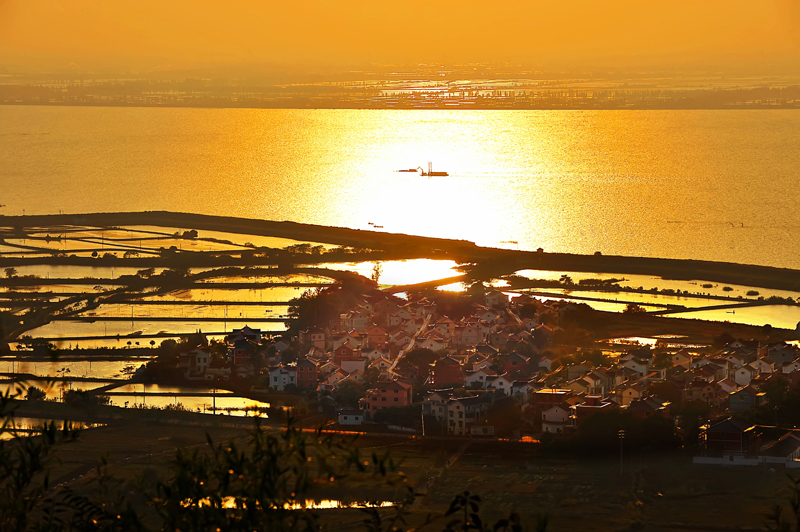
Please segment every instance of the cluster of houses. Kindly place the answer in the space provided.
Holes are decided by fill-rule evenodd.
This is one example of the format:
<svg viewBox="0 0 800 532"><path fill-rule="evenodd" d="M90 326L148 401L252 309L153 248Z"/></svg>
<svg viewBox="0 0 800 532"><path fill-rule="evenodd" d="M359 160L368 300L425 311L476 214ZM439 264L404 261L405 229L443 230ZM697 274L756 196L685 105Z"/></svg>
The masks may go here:
<svg viewBox="0 0 800 532"><path fill-rule="evenodd" d="M623 409L637 417L670 416L670 405L683 401L700 401L721 412L739 412L766 403L762 385L779 374L794 383L800 381L800 349L782 342L764 345L757 342L735 341L710 356L683 349L668 352L642 347L613 354L604 367L585 362L562 365L560 356L571 349L571 360L580 360L578 349L555 347L558 324L576 305L559 301L542 301L523 295L512 298L497 290L491 290L455 320L428 298L401 299L387 294L364 296L331 327L302 330L297 339L263 342L260 330L244 327L226 337L227 359L214 367L205 351L197 349L180 358L188 378L213 380L261 375L266 386L275 391L308 390L336 392L349 381L367 388L356 409L342 410L338 422L349 425L370 421L380 410L411 405L417 392L424 415L436 417L443 433L454 435L493 435L494 428L486 423L485 414L498 397L516 397L527 418L537 420L535 431L560 435L577 429L586 418L600 411ZM427 368L402 363L406 355L419 347L434 351L439 358ZM292 346L303 346L299 357L287 363L281 357ZM256 353L263 353L261 368L253 360Z"/></svg>
<svg viewBox="0 0 800 532"><path fill-rule="evenodd" d="M731 417L725 420L705 426L700 436L702 454L693 458L694 464L749 466L757 466L761 464L781 464L789 468L800 468L800 429L783 429L776 426L767 426L748 423L735 417Z"/></svg>
<svg viewBox="0 0 800 532"><path fill-rule="evenodd" d="M542 432L561 433L577 428L590 406L592 412L605 408L621 408L638 417L658 415L670 417L670 405L683 402L702 402L718 415L733 414L767 404L767 395L761 388L774 379L784 379L790 386L800 384L800 349L796 346L781 342L762 344L756 341L736 340L712 355L700 355L685 349L664 353L669 359L666 363L663 357L657 362L656 351L649 348L642 348L622 353L613 367L593 367L585 362L558 368L545 377L545 381L561 381L559 388L535 391L534 396L546 393L561 397L556 400L541 400ZM545 356L539 363L545 365L549 362ZM543 405L556 402L551 406Z"/></svg>

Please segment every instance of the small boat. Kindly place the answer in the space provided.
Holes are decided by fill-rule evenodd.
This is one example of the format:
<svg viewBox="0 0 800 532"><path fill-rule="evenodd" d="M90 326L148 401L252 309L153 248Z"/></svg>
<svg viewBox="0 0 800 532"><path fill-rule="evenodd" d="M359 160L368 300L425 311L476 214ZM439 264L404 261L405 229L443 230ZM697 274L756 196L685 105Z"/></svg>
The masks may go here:
<svg viewBox="0 0 800 532"><path fill-rule="evenodd" d="M434 171L432 169L432 162L428 162L428 170L426 173L420 166L419 170L421 171L421 175L424 176L430 177L439 176L449 176L448 172Z"/></svg>
<svg viewBox="0 0 800 532"><path fill-rule="evenodd" d="M419 172L421 176L431 177L436 176L449 176L448 172L436 171L432 171L432 163L429 161L427 173L424 168L420 167L409 169L403 169L395 171L407 173L414 172Z"/></svg>

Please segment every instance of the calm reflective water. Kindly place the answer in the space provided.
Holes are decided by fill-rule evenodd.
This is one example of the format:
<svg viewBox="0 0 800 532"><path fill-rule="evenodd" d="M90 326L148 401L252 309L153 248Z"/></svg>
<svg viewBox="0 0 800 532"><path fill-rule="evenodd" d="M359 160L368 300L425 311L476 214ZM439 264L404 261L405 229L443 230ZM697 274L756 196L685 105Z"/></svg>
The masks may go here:
<svg viewBox="0 0 800 532"><path fill-rule="evenodd" d="M789 110L741 111L419 111L283 110L20 107L0 107L0 204L7 204L0 212L11 214L162 209L307 222L370 229L374 223L389 231L468 239L484 245L500 245L561 251L694 258L800 267L797 176L800 160L800 113ZM394 170L424 165L429 161L451 176L427 178Z"/></svg>

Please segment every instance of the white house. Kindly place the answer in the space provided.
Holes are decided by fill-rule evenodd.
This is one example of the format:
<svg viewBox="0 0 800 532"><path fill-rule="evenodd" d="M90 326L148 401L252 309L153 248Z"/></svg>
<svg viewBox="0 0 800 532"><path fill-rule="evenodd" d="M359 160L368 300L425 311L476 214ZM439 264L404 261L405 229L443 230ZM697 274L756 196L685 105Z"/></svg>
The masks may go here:
<svg viewBox="0 0 800 532"><path fill-rule="evenodd" d="M563 433L565 427L569 425L570 417L570 410L567 406L556 404L542 412L542 431L548 433Z"/></svg>
<svg viewBox="0 0 800 532"><path fill-rule="evenodd" d="M643 377L647 374L649 370L649 366L648 362L642 360L634 357L621 364L621 367L625 367L634 371L638 374Z"/></svg>
<svg viewBox="0 0 800 532"><path fill-rule="evenodd" d="M474 386L475 383L480 383L480 388L485 388L487 378L496 376L496 374L487 368L482 368L473 372L467 371L466 373L465 382L465 386L469 388Z"/></svg>
<svg viewBox="0 0 800 532"><path fill-rule="evenodd" d="M640 399L646 396L648 389L644 384L638 383L620 387L617 391L617 402L622 405L628 405L634 400Z"/></svg>
<svg viewBox="0 0 800 532"><path fill-rule="evenodd" d="M549 372L552 371L552 365L554 361L555 363L556 358L551 356L542 356L539 361L538 366L544 369Z"/></svg>
<svg viewBox="0 0 800 532"><path fill-rule="evenodd" d="M746 365L751 367L756 370L760 374L769 373L773 373L774 369L772 364L769 363L763 359L758 359Z"/></svg>
<svg viewBox="0 0 800 532"><path fill-rule="evenodd" d="M735 382L729 379L724 379L716 382L717 384L724 392L729 394L738 389L739 387Z"/></svg>
<svg viewBox="0 0 800 532"><path fill-rule="evenodd" d="M485 379L484 384L486 389L494 389L502 391L506 395L510 395L512 387L513 381L505 375L498 375L500 376L488 377Z"/></svg>
<svg viewBox="0 0 800 532"><path fill-rule="evenodd" d="M745 365L735 370L732 374L732 380L740 386L748 386L751 380L759 375L758 371L749 365Z"/></svg>
<svg viewBox="0 0 800 532"><path fill-rule="evenodd" d="M364 412L361 410L341 410L338 414L338 423L341 425L361 425L364 419Z"/></svg>
<svg viewBox="0 0 800 532"><path fill-rule="evenodd" d="M196 375L204 373L208 367L210 362L210 353L199 348L197 348L189 352L189 372Z"/></svg>
<svg viewBox="0 0 800 532"><path fill-rule="evenodd" d="M691 369L693 361L692 357L687 351L683 349L671 355L672 363L674 367L682 367L687 370Z"/></svg>
<svg viewBox="0 0 800 532"><path fill-rule="evenodd" d="M359 331L364 329L371 323L371 313L364 309L357 309L346 314L342 320L342 321L347 328L351 328Z"/></svg>
<svg viewBox="0 0 800 532"><path fill-rule="evenodd" d="M509 304L509 297L505 294L497 290L490 290L485 294L484 302L487 307L492 307L507 308Z"/></svg>
<svg viewBox="0 0 800 532"><path fill-rule="evenodd" d="M289 368L281 366L270 369L270 387L278 391L284 391L285 387L291 384L296 385L296 372L294 368Z"/></svg>
<svg viewBox="0 0 800 532"><path fill-rule="evenodd" d="M800 360L793 360L795 361L785 363L781 367L781 373L792 373L796 371L800 370Z"/></svg>

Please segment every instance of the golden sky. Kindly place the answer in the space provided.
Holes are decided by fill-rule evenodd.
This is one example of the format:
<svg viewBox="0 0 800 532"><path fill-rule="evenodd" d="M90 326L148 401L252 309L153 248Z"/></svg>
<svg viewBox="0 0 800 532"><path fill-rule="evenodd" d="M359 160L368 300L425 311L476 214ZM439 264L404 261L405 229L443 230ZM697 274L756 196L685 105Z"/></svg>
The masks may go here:
<svg viewBox="0 0 800 532"><path fill-rule="evenodd" d="M98 65L147 70L158 67L186 68L224 64L350 65L368 62L515 61L533 64L576 66L607 65L734 65L776 62L797 67L800 54L800 0L531 0L527 1L445 0L398 0L390 2L367 0L0 0L0 66L31 69L75 65L90 68Z"/></svg>

